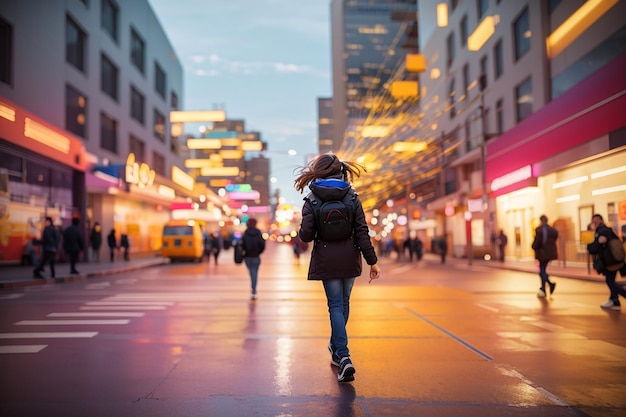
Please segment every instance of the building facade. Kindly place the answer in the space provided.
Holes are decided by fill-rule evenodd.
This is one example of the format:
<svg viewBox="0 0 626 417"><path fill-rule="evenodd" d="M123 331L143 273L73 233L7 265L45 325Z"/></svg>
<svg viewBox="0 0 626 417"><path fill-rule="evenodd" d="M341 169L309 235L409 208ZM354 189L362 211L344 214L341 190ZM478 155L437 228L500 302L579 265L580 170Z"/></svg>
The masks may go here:
<svg viewBox="0 0 626 417"><path fill-rule="evenodd" d="M147 0L119 3L112 0L56 2L7 0L0 3L1 50L0 101L3 110L2 127L0 137L1 169L7 179L5 211L11 215L4 220L3 230L10 229L9 239L20 244L39 232L42 216L51 215L59 226L67 224L71 216L80 216L86 232L95 221L100 222L105 234L112 229L130 236L132 252L158 250L162 226L169 220L171 204L176 201L194 199L203 193L181 168L184 160L179 154L179 141L170 132L169 112L179 108L183 98L183 68ZM15 261L15 254L10 254L3 261Z"/></svg>

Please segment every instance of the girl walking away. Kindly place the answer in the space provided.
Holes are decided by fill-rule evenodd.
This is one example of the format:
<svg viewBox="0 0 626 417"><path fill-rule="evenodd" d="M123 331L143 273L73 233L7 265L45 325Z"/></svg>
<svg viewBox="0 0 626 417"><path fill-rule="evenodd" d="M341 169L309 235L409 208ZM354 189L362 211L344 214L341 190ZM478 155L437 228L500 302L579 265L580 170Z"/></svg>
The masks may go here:
<svg viewBox="0 0 626 417"><path fill-rule="evenodd" d="M242 237L242 245L244 253L244 262L249 272L251 283L251 300L257 300L257 291L258 273L261 262L260 254L265 250L265 241L260 230L256 226L258 221L254 218L249 218L246 224L247 228Z"/></svg>
<svg viewBox="0 0 626 417"><path fill-rule="evenodd" d="M314 242L308 272L308 280L321 280L326 295L331 327L331 335L328 347L331 355L331 364L338 367L338 382L352 382L356 371L350 356L346 328L349 316L351 290L356 278L362 274L362 256L370 267L369 282L380 277L380 270L377 264L377 257L369 236L369 232L361 202L350 184L353 177L358 177L366 170L359 164L339 160L334 154L321 155L300 170L300 174L295 181L295 188L302 193L307 185L311 191L305 199L302 211L302 221L298 235L303 242ZM337 221L329 222L324 221L321 216L328 220L333 215ZM346 228L342 223L343 218L350 225Z"/></svg>

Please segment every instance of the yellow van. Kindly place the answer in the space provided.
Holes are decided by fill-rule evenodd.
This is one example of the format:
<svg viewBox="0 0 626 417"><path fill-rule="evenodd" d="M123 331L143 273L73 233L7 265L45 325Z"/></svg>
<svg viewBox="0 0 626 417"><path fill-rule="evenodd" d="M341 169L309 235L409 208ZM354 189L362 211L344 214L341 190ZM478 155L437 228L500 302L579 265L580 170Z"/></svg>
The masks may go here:
<svg viewBox="0 0 626 417"><path fill-rule="evenodd" d="M162 257L167 257L173 262L179 260L202 261L204 253L204 223L196 220L171 220L164 226L163 230L161 254Z"/></svg>

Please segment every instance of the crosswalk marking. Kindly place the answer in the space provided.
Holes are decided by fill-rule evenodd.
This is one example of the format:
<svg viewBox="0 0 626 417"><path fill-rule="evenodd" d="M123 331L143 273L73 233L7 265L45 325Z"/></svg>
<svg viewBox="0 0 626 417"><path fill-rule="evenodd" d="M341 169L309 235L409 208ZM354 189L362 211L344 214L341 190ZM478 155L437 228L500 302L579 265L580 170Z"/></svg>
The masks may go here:
<svg viewBox="0 0 626 417"><path fill-rule="evenodd" d="M0 339L31 339L33 338L42 339L67 338L92 338L99 334L96 332L25 332L21 333L20 332L16 333L0 333Z"/></svg>
<svg viewBox="0 0 626 417"><path fill-rule="evenodd" d="M46 316L48 317L110 317L143 317L146 313L136 312L66 312L62 313L51 313Z"/></svg>
<svg viewBox="0 0 626 417"><path fill-rule="evenodd" d="M119 325L128 324L131 320L24 320L13 324L17 325Z"/></svg>
<svg viewBox="0 0 626 417"><path fill-rule="evenodd" d="M115 305L119 306L134 305L158 305L171 306L175 304L172 302L163 302L157 301L153 302L149 301L92 301L84 304L88 305Z"/></svg>
<svg viewBox="0 0 626 417"><path fill-rule="evenodd" d="M121 307L125 310L165 310L167 306L81 306L79 310L119 310Z"/></svg>
<svg viewBox="0 0 626 417"><path fill-rule="evenodd" d="M11 346L0 346L0 354L17 353L37 353L47 347L47 345L13 345Z"/></svg>

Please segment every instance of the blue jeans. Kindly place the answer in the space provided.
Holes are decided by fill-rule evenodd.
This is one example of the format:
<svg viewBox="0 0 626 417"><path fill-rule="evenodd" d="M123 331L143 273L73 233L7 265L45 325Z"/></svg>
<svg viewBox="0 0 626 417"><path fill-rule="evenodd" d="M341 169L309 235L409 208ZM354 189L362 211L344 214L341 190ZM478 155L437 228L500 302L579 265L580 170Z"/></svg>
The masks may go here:
<svg viewBox="0 0 626 417"><path fill-rule="evenodd" d="M330 317L331 331L330 346L339 358L349 357L348 342L346 327L349 318L350 302L350 296L354 284L355 278L349 278L347 279L335 279L323 281L324 288L327 299L328 308Z"/></svg>
<svg viewBox="0 0 626 417"><path fill-rule="evenodd" d="M249 272L251 281L251 285L252 293L256 294L257 283L258 277L258 272L261 261L261 257L245 257L244 260L246 266Z"/></svg>

